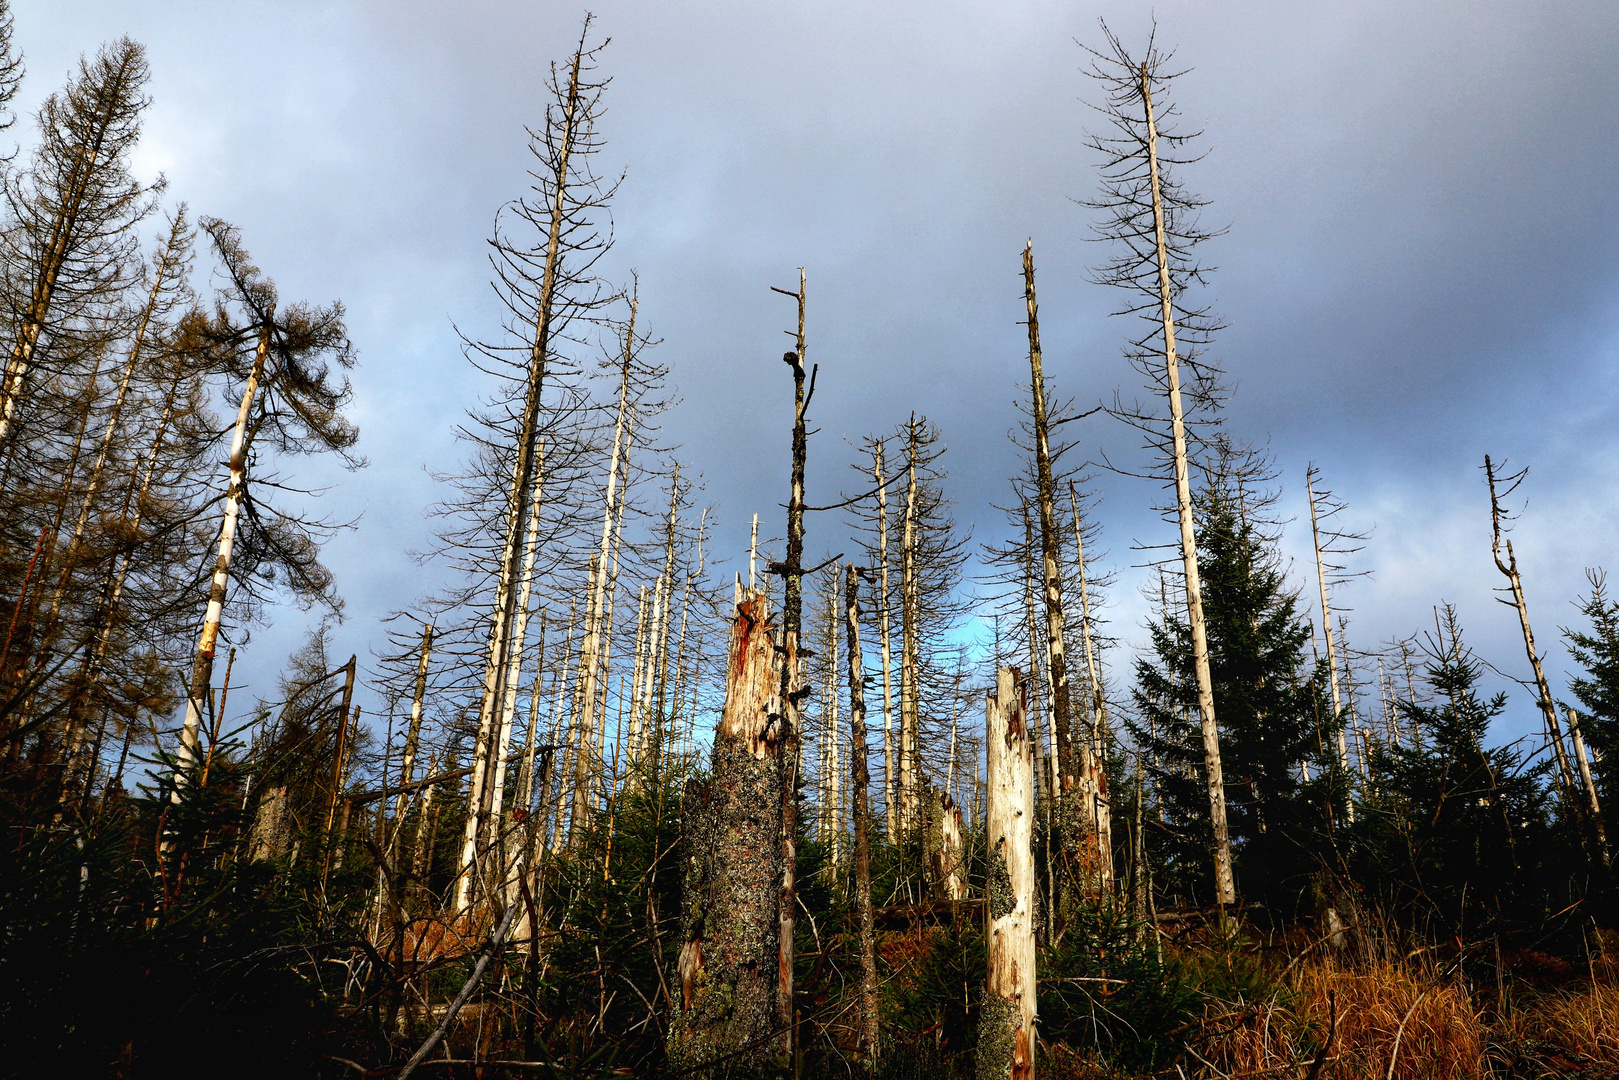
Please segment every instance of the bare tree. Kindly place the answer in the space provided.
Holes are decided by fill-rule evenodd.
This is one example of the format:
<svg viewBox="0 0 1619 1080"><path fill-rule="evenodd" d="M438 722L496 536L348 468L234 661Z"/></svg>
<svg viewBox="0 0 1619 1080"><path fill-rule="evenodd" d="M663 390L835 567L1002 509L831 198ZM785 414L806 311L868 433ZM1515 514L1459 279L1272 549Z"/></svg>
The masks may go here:
<svg viewBox="0 0 1619 1080"><path fill-rule="evenodd" d="M1513 517L1504 511L1502 500L1511 496L1527 476L1528 468L1502 477L1489 455L1485 455L1484 467L1491 500L1492 554L1497 570L1507 579L1510 598L1499 601L1514 608L1518 616L1548 741L1553 751L1562 805L1589 831L1596 855L1604 867L1608 867L1610 858L1604 824L1599 812L1576 795L1576 788L1556 709L1543 668L1541 656L1536 648L1517 562L1510 539L1504 541L1506 557L1502 558L1503 524Z"/></svg>
<svg viewBox="0 0 1619 1080"><path fill-rule="evenodd" d="M1093 58L1091 73L1103 87L1109 134L1092 137L1089 145L1102 155L1103 198L1092 205L1105 214L1099 233L1121 252L1097 272L1097 280L1133 294L1123 312L1144 318L1152 328L1132 340L1127 352L1153 388L1167 397L1169 416L1167 433L1160 417L1120 406L1114 412L1147 432L1149 444L1170 468L1180 535L1180 551L1191 631L1205 754L1205 776L1210 800L1217 899L1223 906L1235 900L1223 778L1197 558L1188 451L1188 397L1193 408L1211 412L1220 402L1219 371L1197 356L1221 325L1208 308L1189 305L1188 287L1203 283L1207 269L1194 259L1197 245L1214 234L1198 225L1197 214L1203 203L1180 184L1175 170L1197 159L1179 156L1196 134L1179 134L1161 125L1175 114L1166 90L1179 73L1167 69L1173 55L1160 53L1153 38L1138 61L1103 24L1108 51L1088 50ZM1183 367L1192 375L1192 386L1183 389Z"/></svg>

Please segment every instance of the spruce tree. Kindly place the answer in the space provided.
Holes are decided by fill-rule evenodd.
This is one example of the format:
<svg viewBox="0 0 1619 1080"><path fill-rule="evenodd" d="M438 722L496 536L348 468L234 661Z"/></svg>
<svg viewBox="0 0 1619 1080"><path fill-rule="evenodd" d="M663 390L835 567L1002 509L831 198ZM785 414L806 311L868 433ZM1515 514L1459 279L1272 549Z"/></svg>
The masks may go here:
<svg viewBox="0 0 1619 1080"><path fill-rule="evenodd" d="M1241 890L1250 900L1271 902L1299 895L1303 880L1314 867L1326 820L1320 801L1301 779L1299 763L1321 757L1318 724L1330 722L1330 709L1321 708L1319 680L1303 656L1311 630L1299 611L1299 597L1286 581L1274 536L1256 516L1271 497L1251 487L1263 462L1223 446L1198 495L1198 563L1203 583L1211 670L1225 769L1230 828ZM1210 839L1191 634L1183 605L1174 604L1149 625L1153 653L1137 660L1136 717L1126 722L1153 775L1170 832L1170 872L1199 899L1213 896L1204 851Z"/></svg>
<svg viewBox="0 0 1619 1080"><path fill-rule="evenodd" d="M1591 757L1591 767L1605 803L1614 797L1616 788L1614 763L1619 761L1619 603L1610 598L1606 591L1605 575L1599 570L1589 570L1586 575L1591 584L1590 594L1576 602L1577 609L1591 625L1588 632L1565 628L1563 632L1571 655L1585 672L1569 680L1570 691L1582 706L1580 724L1582 735L1596 752Z"/></svg>
<svg viewBox="0 0 1619 1080"><path fill-rule="evenodd" d="M1429 639L1425 681L1433 696L1431 705L1400 701L1399 710L1423 734L1419 745L1379 748L1371 763L1378 805L1369 808L1357 849L1366 862L1355 876L1386 894L1378 898L1386 912L1431 926L1436 918L1445 931L1478 939L1491 922L1538 924L1545 913L1543 886L1553 878L1536 873L1547 853L1549 797L1546 781L1550 763L1535 765L1514 745L1487 747L1489 724L1506 709L1506 694L1480 697L1481 664L1463 644L1453 608L1442 606L1436 636Z"/></svg>

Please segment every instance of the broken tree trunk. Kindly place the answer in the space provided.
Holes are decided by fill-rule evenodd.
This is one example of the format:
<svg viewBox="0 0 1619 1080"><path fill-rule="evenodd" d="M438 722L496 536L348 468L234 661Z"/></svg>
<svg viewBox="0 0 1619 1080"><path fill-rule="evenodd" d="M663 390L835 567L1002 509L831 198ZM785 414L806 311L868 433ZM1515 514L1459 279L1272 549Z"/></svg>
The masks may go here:
<svg viewBox="0 0 1619 1080"><path fill-rule="evenodd" d="M730 631L725 704L715 732L709 782L688 786L682 842L684 874L682 944L677 964L674 1008L668 1043L671 1063L679 1070L701 1073L708 1067L745 1076L764 1071L775 1059L779 1029L777 1008L781 883L784 855L780 832L787 749L780 717L781 657L764 591L750 591L738 606Z"/></svg>
<svg viewBox="0 0 1619 1080"><path fill-rule="evenodd" d="M434 626L427 623L424 628L416 681L413 694L411 711L401 766L400 784L402 789L412 783L415 758L418 751L427 679L431 655ZM398 846L402 830L408 795L402 790L397 797L393 817L393 835L388 849L397 866Z"/></svg>
<svg viewBox="0 0 1619 1080"><path fill-rule="evenodd" d="M1037 896L1032 840L1035 819L1033 746L1027 723L1026 685L1014 668L998 668L996 693L987 697L988 877L988 973L980 1020L977 1072L980 1080L1033 1080L1037 996L1034 904Z"/></svg>
<svg viewBox="0 0 1619 1080"><path fill-rule="evenodd" d="M1062 865L1070 887L1089 899L1105 895L1110 876L1111 851L1104 851L1099 842L1098 804L1104 784L1093 738L1074 738L1072 701L1065 650L1066 621L1052 465L1031 239L1023 253L1037 497L1040 536L1041 580L1045 619L1046 671L1049 687L1051 729L1059 775L1053 803Z"/></svg>
<svg viewBox="0 0 1619 1080"><path fill-rule="evenodd" d="M886 836L891 843L897 837L895 795L895 760L892 731L891 653L890 648L890 587L888 563L887 487L882 441L876 441L873 446L873 473L877 485L878 533L880 576L878 588L879 640L883 686L884 794Z"/></svg>

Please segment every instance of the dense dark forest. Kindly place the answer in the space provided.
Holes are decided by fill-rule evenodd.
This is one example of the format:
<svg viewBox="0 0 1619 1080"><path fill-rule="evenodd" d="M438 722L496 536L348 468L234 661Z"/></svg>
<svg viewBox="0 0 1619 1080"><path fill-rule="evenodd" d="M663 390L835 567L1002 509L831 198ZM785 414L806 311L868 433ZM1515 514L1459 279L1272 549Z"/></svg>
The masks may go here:
<svg viewBox="0 0 1619 1080"><path fill-rule="evenodd" d="M1074 220L1095 238L1092 287L1113 294L1123 361L1112 402L1083 408L1042 355L1035 241L1008 240L1006 321L1027 325L1027 370L1004 422L1021 464L995 505L1006 527L986 541L957 522L946 430L894 400L890 425L852 440L860 462L838 491L806 495L806 470L830 439L816 427L816 382L852 376L818 360L814 267L773 280L782 318L758 347L780 384L752 449L781 459L791 478L719 574L701 472L659 426L680 403L634 281L604 277L620 177L604 168L614 51L592 19L549 65L548 98L529 123L528 187L498 209L487 251L502 322L460 331L480 406L461 421L462 459L436 463L431 590L406 580L373 650L350 655L323 546L350 522L314 501L299 462L319 455L366 479L350 371L364 360L337 299L284 297L245 233L135 168L152 71L137 41L96 42L33 117L8 110L25 77L21 28L0 20L0 108L19 149L0 164L0 328L6 336L0 445L0 1076L454 1077L1472 1077L1619 1077L1619 911L1605 809L1619 792L1619 606L1595 567L1566 627L1511 543L1535 480L1517 464L1481 460L1475 500L1499 597L1523 651L1481 657L1445 598L1402 639L1352 645L1340 600L1369 530L1311 467L1307 525L1279 513L1283 469L1224 416L1236 382L1221 365L1198 132L1177 115L1177 61L1159 42L1097 33L1075 48L1074 94L1093 107L1090 175ZM1148 649L1128 650L1102 614L1118 579L1095 508L1099 424L1133 430L1163 525L1151 540ZM249 629L290 604L318 627L253 701L231 683ZM1515 701L1538 717L1539 733L1503 742L1491 725ZM1557 686L1541 659L1559 634L1582 673ZM1286 530L1309 536L1311 565L1283 557Z"/></svg>

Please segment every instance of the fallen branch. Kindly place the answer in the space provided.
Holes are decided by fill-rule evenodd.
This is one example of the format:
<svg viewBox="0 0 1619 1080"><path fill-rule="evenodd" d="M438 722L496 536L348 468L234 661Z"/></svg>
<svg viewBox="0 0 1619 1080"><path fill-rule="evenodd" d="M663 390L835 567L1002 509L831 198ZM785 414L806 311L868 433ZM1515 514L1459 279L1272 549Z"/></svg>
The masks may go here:
<svg viewBox="0 0 1619 1080"><path fill-rule="evenodd" d="M492 958L501 948L518 912L519 905L513 904L508 906L500 923L477 959L472 974L448 1009L441 1023L409 1060L399 1075L399 1080L406 1080L440 1042L457 1015L475 990Z"/></svg>

